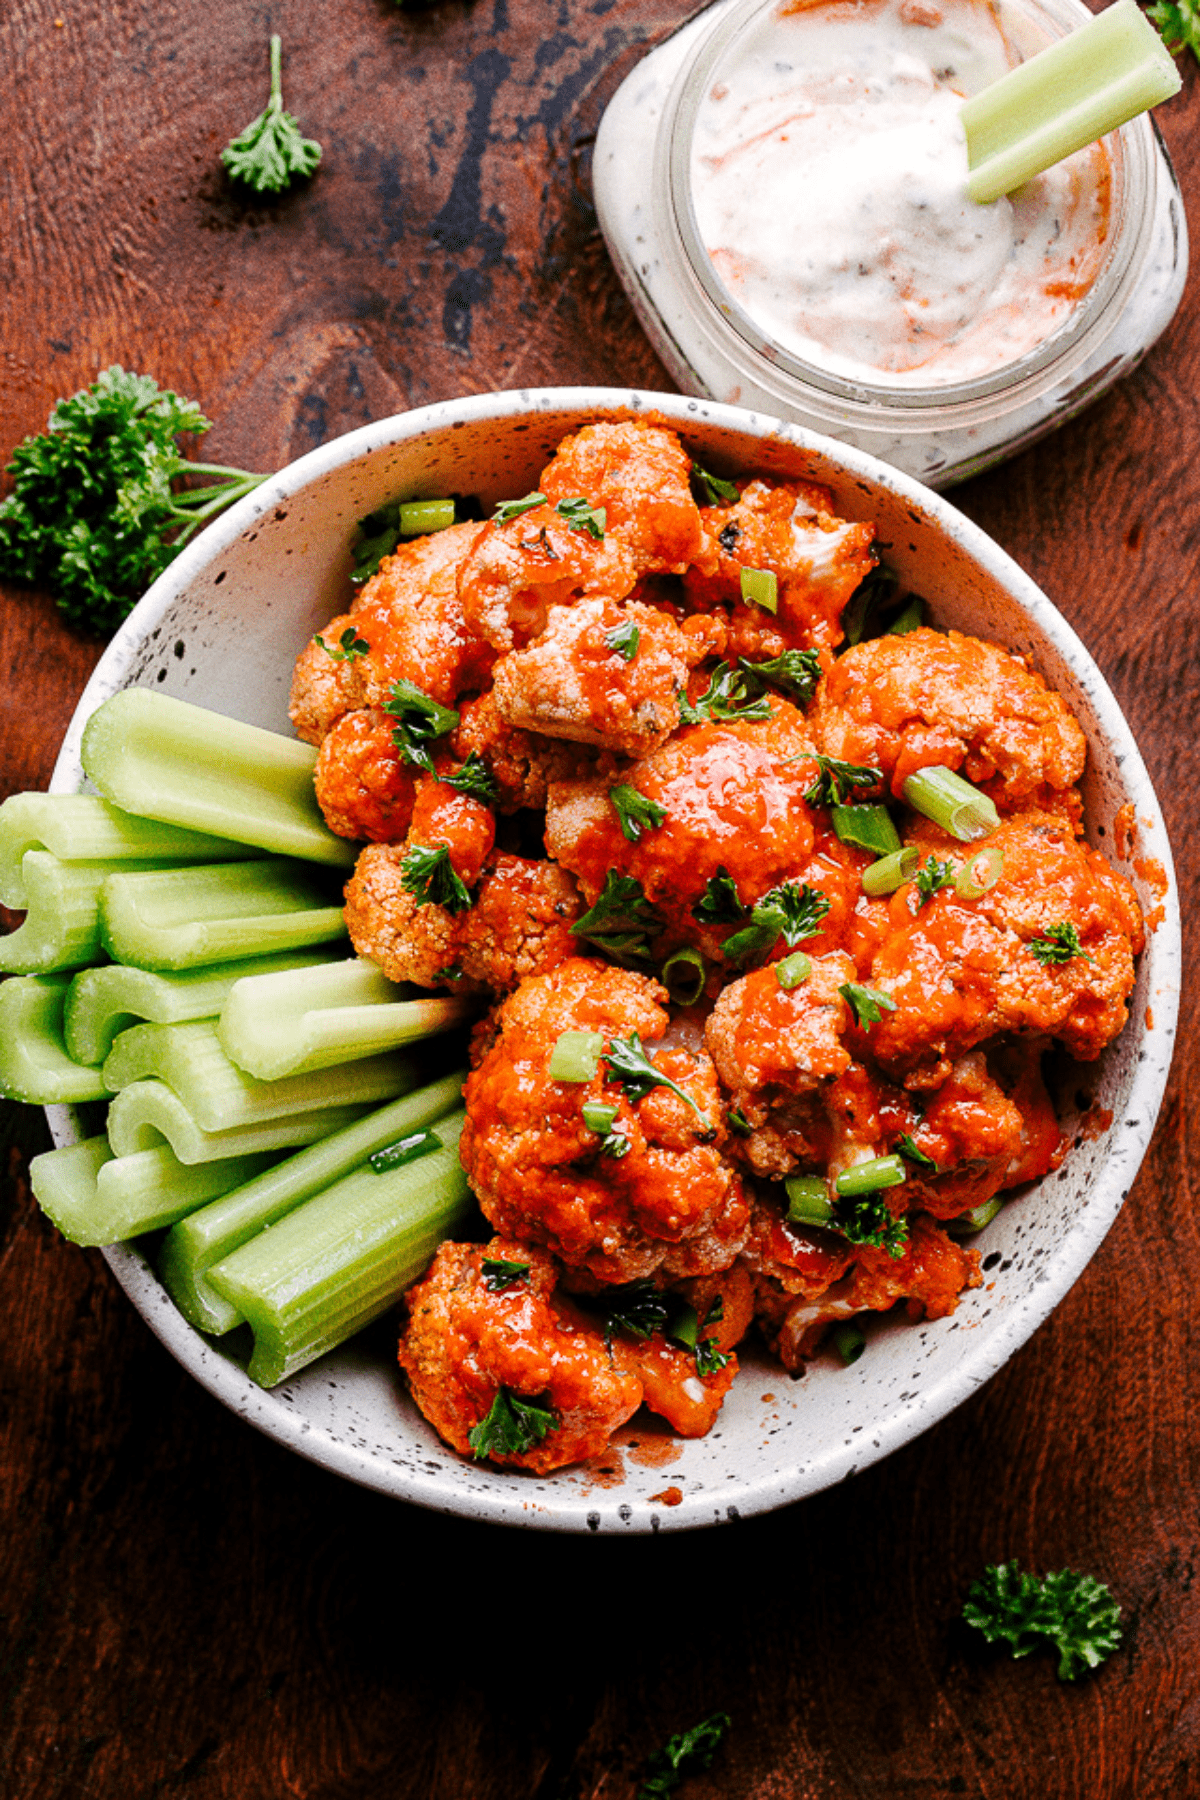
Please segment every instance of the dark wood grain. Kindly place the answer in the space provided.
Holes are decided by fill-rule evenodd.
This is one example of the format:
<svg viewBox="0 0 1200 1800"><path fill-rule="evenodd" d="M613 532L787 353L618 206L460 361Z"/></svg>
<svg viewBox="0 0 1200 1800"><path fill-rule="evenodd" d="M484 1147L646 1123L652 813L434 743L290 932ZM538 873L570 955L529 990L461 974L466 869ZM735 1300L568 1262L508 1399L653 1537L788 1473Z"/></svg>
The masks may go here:
<svg viewBox="0 0 1200 1800"><path fill-rule="evenodd" d="M30 1199L26 1162L49 1141L37 1112L0 1108L0 1383L3 1515L0 1790L26 1800L189 1794L197 1799L631 1800L642 1758L668 1734L723 1706L735 1726L713 1769L679 1792L719 1800L967 1795L997 1800L1167 1800L1200 1792L1200 1670L1197 1367L1200 1279L1195 1102L1199 1050L1190 940L1180 1049L1160 1127L1130 1201L1086 1274L1035 1337L972 1402L855 1482L767 1518L684 1539L580 1542L498 1532L412 1510L341 1483L257 1436L202 1392L155 1342L94 1255L64 1246ZM13 0L0 11L0 279L4 292L0 453L43 424L52 402L116 360L199 397L216 423L205 446L214 458L268 469L374 416L460 393L563 381L668 386L606 262L588 202L588 152L604 97L636 53L692 10L683 0L457 0L403 13L383 0L309 1ZM1185 916L1194 917L1199 859L1200 305L1194 283L1163 342L1122 386L1047 442L958 491L957 501L1039 580L1093 650L1141 742L1173 830ZM1126 1610L1126 1641L1097 1681L1064 1688L1046 1660L1000 1661L956 1622L965 1589L988 1558L1091 1569L1110 1582ZM42 786L99 646L68 633L44 596L0 595L0 792ZM327 154L315 183L271 206L247 208L232 196L215 160L221 144L263 104L267 31L283 33L287 102ZM1161 119L1192 205L1200 189L1200 69Z"/></svg>

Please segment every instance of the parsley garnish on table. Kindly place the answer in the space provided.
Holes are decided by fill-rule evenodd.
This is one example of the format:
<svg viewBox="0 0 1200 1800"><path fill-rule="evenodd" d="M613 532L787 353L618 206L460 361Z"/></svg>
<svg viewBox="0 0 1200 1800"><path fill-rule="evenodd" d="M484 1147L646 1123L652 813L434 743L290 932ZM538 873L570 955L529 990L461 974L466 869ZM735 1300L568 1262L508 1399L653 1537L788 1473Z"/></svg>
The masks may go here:
<svg viewBox="0 0 1200 1800"><path fill-rule="evenodd" d="M1048 1644L1058 1651L1058 1675L1061 1680L1073 1680L1095 1668L1117 1648L1121 1640L1120 1609L1107 1586L1091 1576L1066 1569L1040 1577L1020 1570L1017 1561L988 1566L983 1578L972 1585L962 1612L966 1623L981 1631L989 1643L1007 1642L1014 1658L1021 1658Z"/></svg>
<svg viewBox="0 0 1200 1800"><path fill-rule="evenodd" d="M257 194L274 196L283 192L296 180L311 177L321 160L322 151L319 143L303 137L296 118L283 109L281 74L281 38L274 34L270 40L270 92L266 108L221 151L221 159L232 178Z"/></svg>
<svg viewBox="0 0 1200 1800"><path fill-rule="evenodd" d="M648 1759L644 1777L637 1791L636 1800L668 1800L687 1773L708 1769L731 1724L730 1715L717 1711L689 1730L675 1735Z"/></svg>
<svg viewBox="0 0 1200 1800"><path fill-rule="evenodd" d="M145 591L204 523L267 479L265 475L190 461L178 449L178 437L207 433L211 424L196 403L116 364L102 372L91 386L54 405L45 434L28 438L15 450L7 472L14 477L14 490L0 505L0 577L47 587L72 626L94 636L109 636ZM172 483L189 474L206 477L206 484L175 492Z"/></svg>
<svg viewBox="0 0 1200 1800"><path fill-rule="evenodd" d="M1158 28L1171 55L1178 55L1188 48L1200 62L1200 7L1195 0L1156 0L1156 3L1146 8L1146 17Z"/></svg>

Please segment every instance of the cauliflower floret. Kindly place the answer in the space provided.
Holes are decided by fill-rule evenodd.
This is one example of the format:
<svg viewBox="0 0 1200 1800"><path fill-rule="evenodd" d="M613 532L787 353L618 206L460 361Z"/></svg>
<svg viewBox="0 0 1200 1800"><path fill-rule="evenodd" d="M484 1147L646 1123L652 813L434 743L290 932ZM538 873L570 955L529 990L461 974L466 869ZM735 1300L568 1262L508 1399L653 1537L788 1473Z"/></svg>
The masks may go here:
<svg viewBox="0 0 1200 1800"><path fill-rule="evenodd" d="M467 624L501 654L524 645L544 631L550 608L580 597L598 596L621 600L628 595L636 583L637 569L631 551L619 538L604 532L598 537L586 528L577 528L551 506L539 506L510 519L486 524L461 570L458 594Z"/></svg>
<svg viewBox="0 0 1200 1800"><path fill-rule="evenodd" d="M679 724L678 694L685 686L690 668L705 654L705 646L686 636L666 613L632 601L622 605L604 598L551 607L544 632L525 649L512 652L495 665L493 693L501 716L512 725L547 735L593 744L630 757L645 754L665 741ZM631 650L614 647L615 635Z"/></svg>
<svg viewBox="0 0 1200 1800"><path fill-rule="evenodd" d="M495 851L485 865L471 906L455 913L436 903L422 904L403 880L404 848L373 844L362 852L346 891L346 923L357 952L377 963L389 978L429 987L450 986L454 992L507 991L528 975L544 971L575 954L576 945L570 929L582 910L577 889L569 874L552 864Z"/></svg>
<svg viewBox="0 0 1200 1800"><path fill-rule="evenodd" d="M412 817L414 794L414 771L402 762L394 744L392 717L377 707L343 713L322 739L314 773L316 797L328 827L341 836L378 842L397 842L405 837Z"/></svg>
<svg viewBox="0 0 1200 1800"><path fill-rule="evenodd" d="M505 815L526 808L542 811L546 806L549 782L580 778L596 770L598 757L589 746L536 735L507 723L501 716L491 691L462 703L459 723L447 741L463 762L473 750L486 764L498 788L497 811Z"/></svg>
<svg viewBox="0 0 1200 1800"><path fill-rule="evenodd" d="M801 481L771 483L757 478L743 485L736 503L702 510L703 526L720 547L716 571L694 568L684 577L688 599L698 610L729 609L730 654L774 657L787 648L829 647L842 641L841 612L851 595L875 565L872 524L847 522L834 515L829 490ZM774 572L777 580L777 609L774 614L742 598L741 578L744 569Z"/></svg>
<svg viewBox="0 0 1200 1800"><path fill-rule="evenodd" d="M596 1454L639 1405L644 1388L635 1371L608 1353L601 1331L556 1296L557 1271L551 1257L522 1243L496 1238L486 1245L443 1243L427 1275L407 1293L408 1322L400 1341L399 1360L419 1409L445 1440L464 1455L471 1451L470 1434L498 1409L513 1425L494 1427L483 1448L493 1463L545 1473ZM523 1272L513 1277L489 1275L488 1262L516 1264ZM512 1406L510 1395L531 1405L529 1412Z"/></svg>
<svg viewBox="0 0 1200 1800"><path fill-rule="evenodd" d="M600 1282L621 1282L662 1272L666 1277L700 1275L730 1266L746 1232L747 1209L738 1178L718 1148L724 1132L715 1072L706 1054L681 1047L652 1050L666 1030L665 990L646 977L577 958L526 982L500 1008L498 1034L467 1082L462 1161L486 1215L499 1231L550 1247L569 1267L583 1269ZM548 1071L555 1046L563 1032L596 1033L606 1047L588 1081L554 1079ZM686 1094L658 1084L637 1099L638 1086L624 1087L605 1059L618 1039L633 1050L635 1036L653 1055L653 1068ZM603 1108L604 1130L584 1120L584 1106Z"/></svg>
<svg viewBox="0 0 1200 1800"><path fill-rule="evenodd" d="M681 574L693 563L712 566L715 548L706 532L690 486L691 460L673 431L636 419L616 424L591 424L563 441L542 474L538 487L552 504L580 495L606 511L605 531L621 539L631 551L639 574L662 572Z"/></svg>
<svg viewBox="0 0 1200 1800"><path fill-rule="evenodd" d="M824 754L849 762L881 768L898 797L908 776L925 766L949 766L982 788L1004 812L1065 802L1078 818L1079 797L1070 791L1082 775L1086 754L1085 736L1063 701L1021 660L998 646L951 631L945 634L922 628L905 634L884 636L852 647L825 674L809 717L815 740Z"/></svg>
<svg viewBox="0 0 1200 1800"><path fill-rule="evenodd" d="M852 1060L842 1041L849 1010L839 990L856 973L851 958L840 951L811 959L811 974L792 989L781 988L775 963L727 984L720 995L705 1027L705 1041L721 1079L744 1118L752 1126L764 1124L774 1101L780 1097L805 1094L843 1072Z"/></svg>

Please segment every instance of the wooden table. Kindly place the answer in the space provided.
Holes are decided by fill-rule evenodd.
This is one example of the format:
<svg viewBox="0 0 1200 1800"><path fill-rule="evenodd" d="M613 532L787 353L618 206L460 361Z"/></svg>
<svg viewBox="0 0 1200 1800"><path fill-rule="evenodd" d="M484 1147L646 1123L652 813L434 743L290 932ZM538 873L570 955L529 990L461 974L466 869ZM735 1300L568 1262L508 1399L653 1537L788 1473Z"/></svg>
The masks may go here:
<svg viewBox="0 0 1200 1800"><path fill-rule="evenodd" d="M735 1723L715 1766L680 1792L724 1800L923 1795L1151 1798L1200 1793L1199 1457L1194 1423L1200 1256L1190 1169L1198 1042L1189 986L1174 1076L1149 1160L1105 1246L1052 1318L975 1399L899 1454L833 1493L721 1532L653 1540L584 1542L482 1529L403 1507L338 1481L254 1434L197 1387L153 1340L95 1254L66 1247L31 1201L25 1161L49 1142L40 1113L2 1107L4 1639L0 1789L23 1800L81 1796L465 1800L630 1800L643 1757L669 1734L722 1707ZM613 75L690 10L686 0L457 0L403 13L383 0L221 0L9 0L0 17L0 243L5 289L0 452L42 427L51 404L117 360L199 398L217 423L204 447L212 459L271 469L362 421L455 394L553 382L670 385L636 326L598 238L588 198L589 146ZM1200 303L1194 283L1176 322L1136 375L1048 442L959 490L956 501L1026 567L1077 628L1117 692L1162 795L1188 912L1200 867L1200 667L1194 611L1200 576ZM985 1561L1016 1556L1029 1568L1083 1567L1108 1580L1125 1609L1126 1641L1096 1680L1064 1687L1047 1659L999 1661L956 1621L965 1591ZM40 787L99 647L68 632L47 598L10 588L0 601L0 792ZM218 149L264 102L268 29L284 35L286 101L326 149L318 179L277 205L247 208L230 196ZM1191 195L1200 191L1200 71L1192 63L1160 122Z"/></svg>

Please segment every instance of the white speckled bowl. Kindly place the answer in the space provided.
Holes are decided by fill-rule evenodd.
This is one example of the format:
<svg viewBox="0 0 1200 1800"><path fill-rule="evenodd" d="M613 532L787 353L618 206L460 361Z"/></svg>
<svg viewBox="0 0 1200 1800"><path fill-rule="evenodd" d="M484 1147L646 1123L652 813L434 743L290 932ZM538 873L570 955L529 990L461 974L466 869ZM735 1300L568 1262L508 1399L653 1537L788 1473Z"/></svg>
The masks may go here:
<svg viewBox="0 0 1200 1800"><path fill-rule="evenodd" d="M114 690L143 684L274 729L287 730L286 702L293 660L308 636L344 607L354 522L388 498L476 492L486 504L527 492L561 436L591 418L653 412L678 429L700 462L720 472L800 473L830 485L845 515L874 519L888 561L931 602L934 621L994 639L1023 654L1062 692L1086 729L1091 750L1086 786L1089 837L1132 876L1149 911L1161 903L1162 917L1142 959L1128 1030L1086 1077L1093 1105L1113 1116L1107 1135L1079 1137L1059 1172L1007 1209L981 1239L987 1285L963 1298L955 1317L927 1325L883 1318L868 1328L868 1352L849 1370L823 1357L797 1382L753 1347L713 1432L702 1441L676 1442L655 1426L626 1426L605 1469L572 1469L542 1480L474 1465L443 1446L402 1392L383 1332L377 1329L269 1393L256 1388L227 1353L183 1322L136 1244L106 1253L113 1272L158 1337L209 1391L259 1429L324 1466L375 1489L445 1511L541 1529L632 1532L704 1525L781 1506L859 1471L915 1436L973 1393L1029 1336L1078 1277L1114 1219L1146 1150L1168 1072L1177 1010L1181 934L1169 850L1157 801L1123 716L1083 646L1049 601L1010 559L944 500L874 459L765 416L691 398L610 390L559 389L461 399L369 425L301 458L208 529L157 582L113 640L81 700L55 770L52 789L73 792L80 783L79 742L84 719ZM1115 815L1131 802L1137 818L1137 869L1120 854L1130 850ZM1170 882L1165 900L1138 875L1156 861ZM51 1108L57 1141L73 1136L69 1115ZM1068 1129L1076 1097L1062 1096Z"/></svg>

